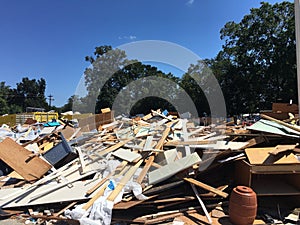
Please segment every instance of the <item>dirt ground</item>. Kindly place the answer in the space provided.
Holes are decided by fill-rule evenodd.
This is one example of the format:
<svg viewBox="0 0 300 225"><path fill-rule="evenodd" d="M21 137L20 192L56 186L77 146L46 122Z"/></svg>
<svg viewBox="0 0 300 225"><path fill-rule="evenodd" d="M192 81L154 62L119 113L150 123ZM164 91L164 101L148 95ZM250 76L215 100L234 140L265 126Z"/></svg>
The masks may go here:
<svg viewBox="0 0 300 225"><path fill-rule="evenodd" d="M15 219L6 219L4 220L0 220L0 225L19 225L26 224Z"/></svg>

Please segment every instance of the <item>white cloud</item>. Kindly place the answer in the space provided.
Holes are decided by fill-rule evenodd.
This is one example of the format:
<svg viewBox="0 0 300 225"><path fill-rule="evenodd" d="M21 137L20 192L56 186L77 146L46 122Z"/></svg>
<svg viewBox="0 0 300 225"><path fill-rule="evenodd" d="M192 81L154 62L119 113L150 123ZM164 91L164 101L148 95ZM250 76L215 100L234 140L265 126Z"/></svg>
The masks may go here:
<svg viewBox="0 0 300 225"><path fill-rule="evenodd" d="M118 39L123 40L121 39L134 40L137 38L135 35L130 35L128 36L119 36Z"/></svg>
<svg viewBox="0 0 300 225"><path fill-rule="evenodd" d="M186 3L186 5L191 6L194 2L194 0L188 0Z"/></svg>

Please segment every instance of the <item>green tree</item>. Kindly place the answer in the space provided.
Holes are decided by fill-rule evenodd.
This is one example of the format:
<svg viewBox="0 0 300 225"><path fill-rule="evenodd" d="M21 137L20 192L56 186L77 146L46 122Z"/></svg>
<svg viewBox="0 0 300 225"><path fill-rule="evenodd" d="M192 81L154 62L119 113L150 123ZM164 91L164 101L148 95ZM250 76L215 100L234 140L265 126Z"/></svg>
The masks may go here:
<svg viewBox="0 0 300 225"><path fill-rule="evenodd" d="M98 113L101 108L111 107L112 105L114 96L118 93L117 87L115 84L114 78L118 77L118 73L127 62L126 55L124 51L117 49L112 50L111 46L101 46L96 48L94 56L87 56L85 60L90 62L91 66L85 70L84 75L85 81L85 85L88 93L86 97L82 99L87 106L88 106L85 110L85 112L94 112ZM77 107L77 105L74 106Z"/></svg>
<svg viewBox="0 0 300 225"><path fill-rule="evenodd" d="M260 8L251 9L250 14L245 16L239 23L231 22L226 23L224 27L221 31L221 37L225 42L223 49L218 55L212 65L214 72L218 74L218 78L225 93L226 101L230 101L229 107L229 111L236 112L252 112L258 109L270 108L272 102L276 102L279 98L286 102L292 99L297 101L297 94L295 62L295 55L296 51L295 46L294 9L293 3L287 2L277 3L273 5L268 3L262 2Z"/></svg>
<svg viewBox="0 0 300 225"><path fill-rule="evenodd" d="M86 107L87 107L84 103L84 99L81 98L77 95L72 95L68 100L66 104L59 109L60 112L74 111L84 112Z"/></svg>
<svg viewBox="0 0 300 225"><path fill-rule="evenodd" d="M125 52L119 49L112 49L111 46L101 46L96 48L93 56L86 57L86 60L90 62L91 66L85 70L85 84L88 92L87 96L81 99L82 102L87 105L86 112L99 112L101 108L105 108L107 107L112 108L116 98L121 91L122 96L126 96L131 99L135 99L139 96L147 96L150 90L143 84L139 84L132 82L138 80L143 81L142 78L149 77L162 77L176 81L176 78L171 74L164 74L155 67L149 65L145 65L135 60L127 60ZM139 101L132 108L131 113L145 113L144 101L147 101L148 106L151 99L151 105L156 106L166 106L166 101L158 101L158 98L147 98ZM119 98L118 106L120 110L128 108L128 98ZM159 84L151 85L151 88L157 88L156 94L161 92L168 93L162 89ZM130 83L130 88L125 88L129 85ZM130 113L124 111L122 113Z"/></svg>
<svg viewBox="0 0 300 225"><path fill-rule="evenodd" d="M0 82L0 115L2 114L6 114L10 112L9 104L8 99L9 99L11 94L11 90L10 87L5 85L5 82Z"/></svg>
<svg viewBox="0 0 300 225"><path fill-rule="evenodd" d="M14 92L12 101L14 101L16 105L21 106L23 111L26 111L26 107L46 108L48 105L46 101L45 93L46 85L46 81L42 78L38 80L34 79L30 79L27 77L21 79L23 80L19 83L17 83L17 88L12 92Z"/></svg>

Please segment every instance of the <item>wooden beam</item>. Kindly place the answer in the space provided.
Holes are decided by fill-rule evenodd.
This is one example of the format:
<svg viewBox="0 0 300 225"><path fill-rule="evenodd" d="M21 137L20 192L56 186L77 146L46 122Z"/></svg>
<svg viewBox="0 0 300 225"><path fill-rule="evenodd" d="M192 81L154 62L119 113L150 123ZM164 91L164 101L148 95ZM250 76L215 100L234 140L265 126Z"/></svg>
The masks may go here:
<svg viewBox="0 0 300 225"><path fill-rule="evenodd" d="M269 120L277 123L287 127L295 131L300 132L300 127L298 126L294 126L284 122L280 120L278 120L272 117L262 114L261 113L261 118Z"/></svg>
<svg viewBox="0 0 300 225"><path fill-rule="evenodd" d="M228 196L228 194L220 190L208 185L201 182L192 178L184 178L184 180L189 182L190 183L202 188L218 195L224 198L227 198Z"/></svg>
<svg viewBox="0 0 300 225"><path fill-rule="evenodd" d="M107 200L112 201L114 201L123 188L126 184L129 181L136 171L140 166L144 160L142 159L135 164L135 165L131 167L114 189L107 198Z"/></svg>
<svg viewBox="0 0 300 225"><path fill-rule="evenodd" d="M119 148L123 146L127 143L133 139L131 138L128 139L123 141L121 141L118 143L105 149L104 150L99 152L99 154L98 152L99 156L102 156L107 154L113 151L114 151Z"/></svg>
<svg viewBox="0 0 300 225"><path fill-rule="evenodd" d="M93 204L97 199L104 195L105 190L108 184L109 184L109 180L106 180L101 188L87 203L82 207L84 210L88 210Z"/></svg>
<svg viewBox="0 0 300 225"><path fill-rule="evenodd" d="M157 152L155 153L153 153L149 158L136 181L137 183L141 184L148 171L153 163L156 155L159 153ZM162 136L157 144L156 143L155 149L162 150L163 148L164 143L167 137L168 136L171 129L171 126L178 121L174 121L166 124L167 127L165 129L162 135Z"/></svg>

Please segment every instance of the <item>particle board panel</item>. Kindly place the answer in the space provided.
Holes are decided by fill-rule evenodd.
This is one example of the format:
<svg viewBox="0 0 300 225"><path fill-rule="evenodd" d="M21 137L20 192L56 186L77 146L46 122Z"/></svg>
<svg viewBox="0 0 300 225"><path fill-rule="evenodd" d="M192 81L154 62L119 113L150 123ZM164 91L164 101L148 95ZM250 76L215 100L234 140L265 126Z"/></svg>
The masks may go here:
<svg viewBox="0 0 300 225"><path fill-rule="evenodd" d="M27 181L32 181L41 178L46 172L50 170L52 166L48 163L42 159L37 156L32 156L32 153L20 145L10 138L6 138L5 140L0 143L0 159L2 160L19 174Z"/></svg>

